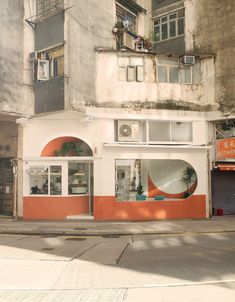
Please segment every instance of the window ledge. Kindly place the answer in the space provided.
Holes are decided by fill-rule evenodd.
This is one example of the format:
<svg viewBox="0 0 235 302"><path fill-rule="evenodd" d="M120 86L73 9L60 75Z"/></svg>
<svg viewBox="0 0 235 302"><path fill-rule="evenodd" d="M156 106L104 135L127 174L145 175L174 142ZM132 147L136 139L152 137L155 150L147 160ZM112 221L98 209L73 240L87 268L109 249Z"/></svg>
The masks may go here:
<svg viewBox="0 0 235 302"><path fill-rule="evenodd" d="M175 145L171 144L160 144L156 145L145 143L127 143L116 142L112 143L104 143L103 146L106 147L124 147L143 148L169 148L176 149L174 148L181 149L208 149L212 148L210 146L206 146L183 144L184 143Z"/></svg>

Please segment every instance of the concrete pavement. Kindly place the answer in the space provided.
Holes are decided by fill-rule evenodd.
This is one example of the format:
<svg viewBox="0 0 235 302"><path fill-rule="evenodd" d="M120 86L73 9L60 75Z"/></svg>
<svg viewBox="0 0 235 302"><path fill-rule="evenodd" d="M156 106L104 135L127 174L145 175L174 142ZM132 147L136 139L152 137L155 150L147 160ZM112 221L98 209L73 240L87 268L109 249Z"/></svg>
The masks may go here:
<svg viewBox="0 0 235 302"><path fill-rule="evenodd" d="M169 234L182 234L231 232L235 232L235 216L224 216L222 217L214 217L210 219L198 220L168 220L128 222L118 221L112 221L102 222L91 220L42 221L30 221L10 219L0 219L0 234L13 234L36 235L43 235L43 234L60 236L61 235L86 236L105 236L138 235Z"/></svg>

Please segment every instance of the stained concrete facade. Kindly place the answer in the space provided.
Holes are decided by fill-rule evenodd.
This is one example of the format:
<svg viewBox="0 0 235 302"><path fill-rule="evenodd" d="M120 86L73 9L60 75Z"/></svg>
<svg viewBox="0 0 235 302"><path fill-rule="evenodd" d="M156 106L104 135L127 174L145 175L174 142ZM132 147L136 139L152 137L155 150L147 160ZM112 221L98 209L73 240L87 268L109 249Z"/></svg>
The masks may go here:
<svg viewBox="0 0 235 302"><path fill-rule="evenodd" d="M0 76L1 80L0 85L0 111L5 112L9 112L21 114L21 113L28 114L32 113L32 103L33 98L32 87L30 87L30 83L26 80L23 70L24 70L24 50L25 28L27 26L24 21L24 9L28 10L24 6L24 0L13 1L15 0L3 0L0 4L1 13L0 24L1 32L0 55Z"/></svg>
<svg viewBox="0 0 235 302"><path fill-rule="evenodd" d="M234 71L235 63L235 28L234 24L235 14L235 1L233 0L222 1L218 0L201 0L197 1L194 1L195 17L196 24L194 34L195 39L194 42L194 50L201 53L204 52L216 53L215 68L215 81L216 79L215 87L216 101L220 104L220 109L224 112L235 112L235 75Z"/></svg>
<svg viewBox="0 0 235 302"><path fill-rule="evenodd" d="M112 29L115 23L115 1L111 0L106 0L101 5L97 0L83 1L75 1L75 0L70 3L72 7L65 11L65 38L66 42L65 47L65 75L66 79L65 84L65 105L67 109L83 110L84 103L93 103L95 100L95 81L96 77L95 60L95 48L114 48L116 43L115 37L112 33Z"/></svg>

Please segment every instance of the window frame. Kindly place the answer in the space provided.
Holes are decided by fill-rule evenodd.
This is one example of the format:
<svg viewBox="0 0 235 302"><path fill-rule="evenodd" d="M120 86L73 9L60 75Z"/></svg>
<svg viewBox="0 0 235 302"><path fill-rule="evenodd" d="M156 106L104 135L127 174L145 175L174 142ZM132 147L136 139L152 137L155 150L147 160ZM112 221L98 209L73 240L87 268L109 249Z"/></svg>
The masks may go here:
<svg viewBox="0 0 235 302"><path fill-rule="evenodd" d="M123 82L144 82L145 79L144 74L144 58L140 56L136 56L132 57L128 57L117 57L118 73L118 81ZM137 61L141 59L142 62L136 62L138 63L133 62L136 58L137 60ZM133 70L134 68L134 76L132 73L132 77L130 71Z"/></svg>
<svg viewBox="0 0 235 302"><path fill-rule="evenodd" d="M156 39L156 43L162 42L179 37L184 36L185 34L185 19L184 8L181 8L181 9L174 11L168 13L157 17L153 19L153 23L154 35ZM183 33L179 35L179 20L183 20ZM171 23L173 23L174 21L175 27L175 35L171 37ZM163 30L162 30L164 25L166 25L167 29L167 34L166 38L163 38ZM176 17L171 19L170 16L174 15L175 13ZM156 36L158 33L158 37Z"/></svg>

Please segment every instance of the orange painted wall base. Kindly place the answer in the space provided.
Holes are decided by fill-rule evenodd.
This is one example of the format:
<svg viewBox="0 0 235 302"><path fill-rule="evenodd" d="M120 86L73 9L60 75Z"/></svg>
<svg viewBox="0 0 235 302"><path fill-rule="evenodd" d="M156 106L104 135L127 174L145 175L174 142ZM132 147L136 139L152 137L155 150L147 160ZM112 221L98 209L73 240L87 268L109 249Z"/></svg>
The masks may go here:
<svg viewBox="0 0 235 302"><path fill-rule="evenodd" d="M168 219L175 219L198 218L206 218L206 195L193 195L186 199L179 200L157 201L116 201L115 196L96 196L94 199L94 219L101 220L145 220Z"/></svg>
<svg viewBox="0 0 235 302"><path fill-rule="evenodd" d="M66 217L70 215L74 215L85 214L89 212L89 196L53 197L42 197L36 196L38 197L24 197L23 202L23 218L26 219L66 219Z"/></svg>

